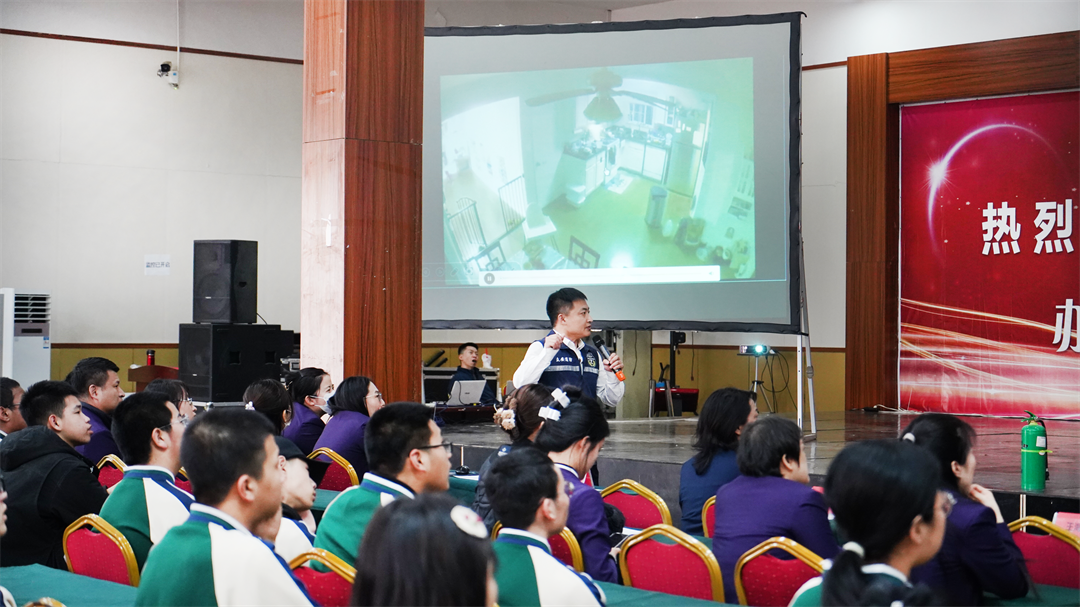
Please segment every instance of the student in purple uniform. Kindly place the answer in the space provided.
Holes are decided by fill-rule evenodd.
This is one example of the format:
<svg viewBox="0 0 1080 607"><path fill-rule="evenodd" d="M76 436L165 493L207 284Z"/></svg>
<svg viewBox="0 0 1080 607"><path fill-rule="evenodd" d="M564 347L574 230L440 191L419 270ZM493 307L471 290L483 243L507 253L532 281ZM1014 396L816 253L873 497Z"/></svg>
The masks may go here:
<svg viewBox="0 0 1080 607"><path fill-rule="evenodd" d="M386 404L381 393L371 379L361 376L348 377L341 382L329 403L332 416L315 445L314 449L329 448L349 461L360 478L369 470L364 448L364 433L371 416Z"/></svg>
<svg viewBox="0 0 1080 607"><path fill-rule="evenodd" d="M334 387L330 376L325 370L309 367L292 374L285 385L293 401L293 409L292 420L284 430L282 435L290 440L305 453L309 453L315 449L315 445L322 433L325 426L322 416L331 412L327 401L333 393Z"/></svg>
<svg viewBox="0 0 1080 607"><path fill-rule="evenodd" d="M111 454L120 457L120 452L111 433L112 414L125 395L120 386L119 367L110 360L99 357L90 357L79 361L65 379L75 390L82 405L82 413L89 418L93 435L89 443L80 446L75 449L96 465L104 456Z"/></svg>
<svg viewBox="0 0 1080 607"><path fill-rule="evenodd" d="M792 539L823 558L833 558L840 548L830 529L825 502L821 495L809 487L809 475L799 427L792 421L776 416L767 416L745 426L739 441L737 459L741 475L719 489L716 495L716 520L713 538L713 551L720 565L727 597L735 597L734 572L737 561L748 550L771 537L780 536Z"/></svg>
<svg viewBox="0 0 1080 607"><path fill-rule="evenodd" d="M274 435L280 437L293 418L293 404L289 393L279 381L274 379L260 379L250 384L245 390L241 400L252 409L268 418L274 428Z"/></svg>
<svg viewBox="0 0 1080 607"><path fill-rule="evenodd" d="M951 605L980 605L985 591L1007 600L1026 596L1029 588L1029 576L1020 551L1016 545L991 491L973 482L977 462L973 450L976 434L972 427L963 420L948 414L929 413L918 416L901 434L901 438L926 448L938 460L944 488L957 502L949 517L941 550L934 559L911 572L913 581L925 583L941 592Z"/></svg>
<svg viewBox="0 0 1080 607"><path fill-rule="evenodd" d="M572 487L569 516L566 526L573 532L581 548L586 572L596 580L617 583L619 575L614 556L618 550L611 547L609 526L605 514L604 503L599 491L581 481L596 461L606 438L610 433L609 425L599 404L587 397L565 406L557 402L540 410L540 416L546 420L535 440L536 447L547 453L568 483L568 489Z"/></svg>

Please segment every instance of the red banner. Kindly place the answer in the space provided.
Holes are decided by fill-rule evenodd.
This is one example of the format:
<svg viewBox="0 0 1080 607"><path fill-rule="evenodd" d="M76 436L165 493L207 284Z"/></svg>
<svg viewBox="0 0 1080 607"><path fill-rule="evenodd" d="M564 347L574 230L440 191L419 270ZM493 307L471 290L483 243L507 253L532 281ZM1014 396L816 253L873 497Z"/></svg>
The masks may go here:
<svg viewBox="0 0 1080 607"><path fill-rule="evenodd" d="M1046 417L1080 417L1080 200L1080 93L1072 92L904 107L901 116L901 311L899 383L901 408L965 414L1022 415L1025 409Z"/></svg>

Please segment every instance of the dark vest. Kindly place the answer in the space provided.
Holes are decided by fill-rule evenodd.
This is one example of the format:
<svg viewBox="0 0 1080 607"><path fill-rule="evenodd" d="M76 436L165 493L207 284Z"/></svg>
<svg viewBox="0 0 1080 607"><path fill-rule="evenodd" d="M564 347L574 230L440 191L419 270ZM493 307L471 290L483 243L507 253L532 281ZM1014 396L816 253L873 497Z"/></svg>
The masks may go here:
<svg viewBox="0 0 1080 607"><path fill-rule="evenodd" d="M584 396L595 399L601 361L600 353L594 346L583 341L581 352L583 360L579 360L576 353L564 343L563 343L555 356L540 376L538 383L551 388L561 388L567 385L575 386L581 389ZM536 342L543 345L544 339ZM552 335L555 331L551 331L548 335Z"/></svg>

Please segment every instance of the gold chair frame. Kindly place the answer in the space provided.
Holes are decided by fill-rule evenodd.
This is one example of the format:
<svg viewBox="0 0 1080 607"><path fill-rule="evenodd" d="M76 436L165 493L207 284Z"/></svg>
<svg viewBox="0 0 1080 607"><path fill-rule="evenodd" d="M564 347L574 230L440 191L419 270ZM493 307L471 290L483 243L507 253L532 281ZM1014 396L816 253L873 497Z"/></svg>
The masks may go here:
<svg viewBox="0 0 1080 607"><path fill-rule="evenodd" d="M1042 517L1034 516L1028 516L1012 522L1008 525L1010 532L1014 533L1020 530L1026 530L1029 526L1040 530L1065 542L1080 552L1080 537Z"/></svg>
<svg viewBox="0 0 1080 607"><path fill-rule="evenodd" d="M580 546L573 532L568 528L564 527L559 535L567 544L570 551L573 569L584 574L584 561ZM503 528L501 522L496 522L492 529L491 536L492 542L496 539Z"/></svg>
<svg viewBox="0 0 1080 607"><path fill-rule="evenodd" d="M742 579L742 570L746 563L774 549L783 550L809 566L819 574L824 572L824 560L815 553L795 541L785 537L777 536L764 541L746 552L737 561L734 575L736 591L740 605L748 605L745 590Z"/></svg>
<svg viewBox="0 0 1080 607"><path fill-rule="evenodd" d="M311 550L303 553L293 558L288 564L291 569L296 569L311 561L315 561L320 563L332 571L346 580L350 585L354 583L356 572L355 568L347 563L337 556L330 552L319 548L314 548Z"/></svg>
<svg viewBox="0 0 1080 607"><path fill-rule="evenodd" d="M710 507L714 507L714 531L715 529L715 505L716 499L715 495L707 500L704 505L701 512L701 517L703 533L708 531L705 526L706 514ZM708 534L711 536L711 533Z"/></svg>
<svg viewBox="0 0 1080 607"><path fill-rule="evenodd" d="M623 582L627 587L634 587L629 573L627 555L632 547L653 537L659 535L667 538L697 555L705 564L709 574L713 600L720 603L725 603L724 588L722 578L722 574L715 556L712 551L701 542L690 535L670 525L658 524L643 530L627 539L619 552L618 562Z"/></svg>
<svg viewBox="0 0 1080 607"><path fill-rule="evenodd" d="M663 523L665 525L672 526L672 520L670 511L664 499L654 492L638 482L628 479L623 479L612 484L601 491L601 496L606 497L611 494L622 489L628 489L644 497L655 505L660 512Z"/></svg>
<svg viewBox="0 0 1080 607"><path fill-rule="evenodd" d="M310 460L314 460L321 455L326 455L334 462L344 467L348 474L352 485L356 486L360 484L360 479L354 467L344 458L328 447L318 448L306 457Z"/></svg>
<svg viewBox="0 0 1080 607"><path fill-rule="evenodd" d="M130 586L138 587L140 580L140 573L138 563L134 552L129 542L121 532L96 514L88 514L81 517L68 526L64 532L62 542L65 560L69 572L75 573L68 552L68 546L69 536L83 527L88 526L106 536L120 548L127 568Z"/></svg>
<svg viewBox="0 0 1080 607"><path fill-rule="evenodd" d="M126 471L127 465L118 457L114 454L107 454L100 459L96 466L98 470L102 469L108 463L122 472Z"/></svg>

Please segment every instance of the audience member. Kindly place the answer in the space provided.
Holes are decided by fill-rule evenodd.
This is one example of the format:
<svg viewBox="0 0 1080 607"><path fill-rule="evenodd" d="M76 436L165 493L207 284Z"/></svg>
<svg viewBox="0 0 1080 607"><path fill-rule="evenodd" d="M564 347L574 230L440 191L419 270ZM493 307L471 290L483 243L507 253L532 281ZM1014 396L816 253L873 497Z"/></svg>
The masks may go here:
<svg viewBox="0 0 1080 607"><path fill-rule="evenodd" d="M311 511L316 495L316 486L326 471L328 464L315 460L308 460L296 445L282 436L275 436L275 440L284 463L286 475L283 487L282 506L282 520L274 543L276 552L287 562L312 548L316 526L316 522Z"/></svg>
<svg viewBox="0 0 1080 607"><path fill-rule="evenodd" d="M548 540L563 531L569 514L570 498L566 490L569 485L546 455L534 447L523 447L497 459L484 476L493 511L503 526L493 546L499 565L496 576L500 591L499 604L505 607L559 605L603 605L606 597L587 575L578 573L559 562L552 554Z"/></svg>
<svg viewBox="0 0 1080 607"><path fill-rule="evenodd" d="M329 403L332 416L315 445L315 449L329 448L350 462L359 477L367 472L369 468L364 449L364 431L372 415L386 404L382 395L370 378L360 376L348 377L340 383Z"/></svg>
<svg viewBox="0 0 1080 607"><path fill-rule="evenodd" d="M606 582L618 582L618 570L613 556L618 552L610 545L610 531L601 494L594 488L582 481L597 459L610 430L607 420L599 405L590 399L582 399L567 406L557 403L541 409L540 415L545 421L535 441L537 447L548 454L564 478L572 486L567 526L575 535L581 548L586 572L595 579Z"/></svg>
<svg viewBox="0 0 1080 607"><path fill-rule="evenodd" d="M747 425L739 438L737 460L741 475L719 489L716 495L716 518L712 549L720 566L727 597L735 597L734 574L736 562L744 553L763 541L778 536L790 538L823 558L831 558L839 552L839 546L831 531L824 501L821 495L809 487L809 475L799 427L792 421L776 416L767 416Z"/></svg>
<svg viewBox="0 0 1080 607"><path fill-rule="evenodd" d="M196 409L193 403L186 385L183 381L176 379L166 379L160 378L152 381L146 386L145 391L150 392L159 392L168 395L169 399L176 407L179 413L185 419L190 421L196 416Z"/></svg>
<svg viewBox="0 0 1080 607"><path fill-rule="evenodd" d="M270 423L262 415L239 408L218 408L197 416L185 432L181 452L181 461L192 483L196 500L185 523L170 530L148 557L136 597L136 605L169 606L212 605L312 605L312 601L281 558L275 554L269 543L253 535L253 531L280 517L284 472Z"/></svg>
<svg viewBox="0 0 1080 607"><path fill-rule="evenodd" d="M6 518L7 520L6 512L7 508L6 503L7 492L0 491L0 539L7 533ZM5 607L18 607L14 597L6 588L0 585L0 603Z"/></svg>
<svg viewBox="0 0 1080 607"><path fill-rule="evenodd" d="M681 468L679 499L682 514L680 527L687 533L701 536L704 532L701 514L706 501L715 495L718 489L738 476L737 449L739 437L746 425L755 421L758 415L754 392L729 387L715 391L704 402L696 427L693 448L696 453Z"/></svg>
<svg viewBox="0 0 1080 607"><path fill-rule="evenodd" d="M470 607L478 606L493 607L499 595L494 577L495 557L482 520L476 514L448 495L422 495L414 500L396 500L377 512L371 522L371 531L365 535L356 560L356 575L351 602L353 606L421 607L425 606Z"/></svg>
<svg viewBox="0 0 1080 607"><path fill-rule="evenodd" d="M335 390L330 376L326 371L318 368L308 367L290 375L286 383L286 387L293 401L291 422L284 429L283 436L294 442L301 451L308 453L314 450L317 442L325 427L323 416L330 413L328 401Z"/></svg>
<svg viewBox="0 0 1080 607"><path fill-rule="evenodd" d="M99 512L108 494L97 480L93 463L78 453L75 447L89 443L93 432L74 389L67 382L43 381L30 386L21 403L23 415L29 427L12 435L0 444L0 468L3 472L5 485L11 496L8 506L12 525L0 551L0 567L41 564L60 569L66 569L62 546L62 536L66 527L83 515Z"/></svg>
<svg viewBox="0 0 1080 607"><path fill-rule="evenodd" d="M494 404L497 400L495 391L476 366L478 355L478 347L476 343L468 342L458 347L459 366L448 382L447 390L450 394L454 385L459 381L485 381L484 388L479 402L483 404Z"/></svg>
<svg viewBox="0 0 1080 607"><path fill-rule="evenodd" d="M843 606L879 605L926 605L936 603L931 590L925 586L913 587L908 580L913 567L928 561L940 548L951 503L947 494L938 490L940 479L935 463L929 455L910 445L894 440L876 440L854 443L843 449L830 466L824 485L826 501L834 513L839 533L848 540L825 574L808 582L799 590L791 604L796 607L828 605Z"/></svg>
<svg viewBox="0 0 1080 607"><path fill-rule="evenodd" d="M194 497L174 484L180 465L181 441L187 422L165 393L147 391L128 396L114 411L112 426L113 435L128 466L121 481L113 488L100 513L101 517L119 530L129 540L141 570L152 546L160 542L168 530L187 520Z"/></svg>
<svg viewBox="0 0 1080 607"><path fill-rule="evenodd" d="M293 404L289 393L281 383L274 379L260 379L248 385L241 399L256 411L266 416L274 427L275 436L283 435L285 428L293 421Z"/></svg>
<svg viewBox="0 0 1080 607"><path fill-rule="evenodd" d="M901 434L902 438L928 450L937 461L944 488L956 502L948 521L941 550L933 560L913 572L912 580L926 584L943 594L950 605L981 605L983 592L990 592L1006 600L1024 597L1028 592L1028 573L1021 553L1014 541L992 492L973 481L977 462L973 449L976 437L974 429L962 419L947 414L927 413L915 418Z"/></svg>
<svg viewBox="0 0 1080 607"><path fill-rule="evenodd" d="M21 403L24 392L23 388L14 379L3 377L0 381L0 442L11 433L24 429L27 425L21 412Z"/></svg>
<svg viewBox="0 0 1080 607"><path fill-rule="evenodd" d="M111 432L111 415L125 395L120 386L119 369L116 364L106 358L93 357L79 360L65 380L75 389L82 404L82 412L89 418L93 435L90 442L77 448L79 452L96 464L105 456L111 454L119 457L120 453Z"/></svg>
<svg viewBox="0 0 1080 607"><path fill-rule="evenodd" d="M495 461L511 452L515 448L531 445L544 422L539 416L539 410L553 402L551 389L540 384L529 384L517 389L508 396L504 407L495 411L494 422L508 434L512 442L499 448L496 452L489 456L481 466L472 509L483 518L486 526L491 530L497 520L488 501L484 477Z"/></svg>
<svg viewBox="0 0 1080 607"><path fill-rule="evenodd" d="M374 514L381 507L399 498L413 498L419 493L446 491L449 487L451 443L443 443L441 431L431 418L431 409L418 403L392 403L374 413L365 430L365 449L370 471L364 474L361 484L344 491L330 503L319 525L314 546L328 550L347 562L356 562L356 552Z"/></svg>

